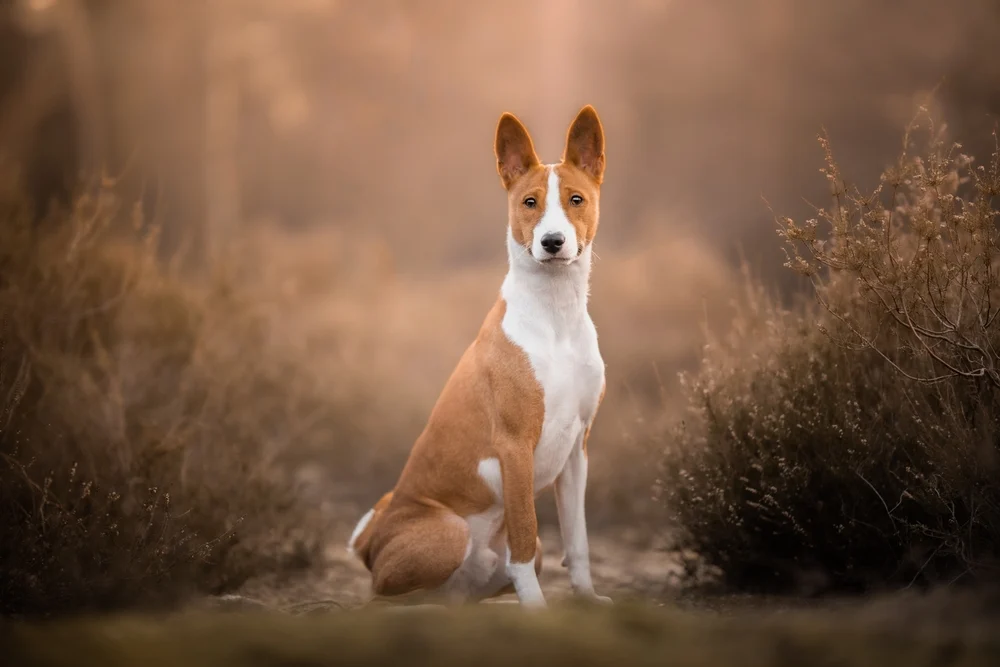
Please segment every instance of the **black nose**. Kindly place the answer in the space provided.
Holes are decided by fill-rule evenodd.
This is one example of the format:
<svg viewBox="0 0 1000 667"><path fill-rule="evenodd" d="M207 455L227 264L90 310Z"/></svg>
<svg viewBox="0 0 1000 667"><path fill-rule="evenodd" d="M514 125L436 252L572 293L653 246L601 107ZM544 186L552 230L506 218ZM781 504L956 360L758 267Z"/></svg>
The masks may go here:
<svg viewBox="0 0 1000 667"><path fill-rule="evenodd" d="M561 233L555 232L546 234L543 236L540 242L544 250L550 254L557 254L565 242L565 236Z"/></svg>

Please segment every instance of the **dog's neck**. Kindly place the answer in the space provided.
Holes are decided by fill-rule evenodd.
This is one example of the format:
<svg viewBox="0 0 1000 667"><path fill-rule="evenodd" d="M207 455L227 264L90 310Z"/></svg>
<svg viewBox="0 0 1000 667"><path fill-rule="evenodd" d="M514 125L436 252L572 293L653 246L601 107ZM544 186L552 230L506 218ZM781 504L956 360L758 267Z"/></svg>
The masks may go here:
<svg viewBox="0 0 1000 667"><path fill-rule="evenodd" d="M588 317L587 311L592 254L589 243L577 259L569 265L541 264L532 258L527 248L516 242L508 227L507 242L509 269L501 289L501 293L506 303L507 313L529 324L548 324L558 336L576 331L582 319Z"/></svg>

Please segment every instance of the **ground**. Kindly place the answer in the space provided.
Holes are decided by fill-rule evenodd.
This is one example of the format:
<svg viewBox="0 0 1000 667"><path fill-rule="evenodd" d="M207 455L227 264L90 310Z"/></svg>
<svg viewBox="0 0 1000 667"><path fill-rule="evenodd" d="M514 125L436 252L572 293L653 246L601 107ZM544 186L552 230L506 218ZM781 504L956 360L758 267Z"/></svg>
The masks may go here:
<svg viewBox="0 0 1000 667"><path fill-rule="evenodd" d="M362 564L345 551L352 520L330 519L326 556L319 567L295 577L253 579L235 594L194 600L184 609L167 614L95 616L45 623L0 623L0 642L11 665L58 667L157 665L211 666L430 665L468 664L491 665L570 663L579 666L632 664L783 666L1000 665L1000 596L948 592L942 595L901 594L870 600L783 599L712 594L692 583L709 580L712 574L694 555L636 541L626 528L591 532L592 564L596 588L617 602L611 607L581 603L571 597L557 529L548 525L542 530L545 564L541 583L551 606L545 611L527 611L514 604L481 604L449 609L365 607L369 578Z"/></svg>
<svg viewBox="0 0 1000 667"><path fill-rule="evenodd" d="M711 573L694 554L656 547L639 548L627 529L591 534L592 572L595 586L599 593L620 600L637 598L660 603L673 600L693 583L706 580ZM224 602L226 606L247 605L289 610L335 608L352 609L363 605L368 596L369 576L362 563L347 552L346 545L352 525L346 522L333 526L322 566L313 571L291 578L279 580L270 577L251 581ZM561 566L562 555L560 538L556 527L544 527L541 532L544 553L541 585L548 598L555 600L571 595L566 569ZM198 600L197 605L218 604L217 599ZM513 595L500 599L515 599Z"/></svg>
<svg viewBox="0 0 1000 667"><path fill-rule="evenodd" d="M132 615L84 618L48 624L0 625L0 640L10 664L45 667L143 665L225 666L416 665L488 665L571 664L581 667L592 665L790 666L995 665L1000 663L1000 638L994 616L969 612L969 605L951 606L916 599L805 609L770 603L754 609L729 602L721 609L692 608L690 601L660 602L626 600L630 593L663 589L658 575L672 576L655 556L632 553L635 566L630 568L625 551L601 553L608 541L595 542L595 572L599 588L620 598L615 606L587 605L564 600L565 578L554 568L543 580L553 606L543 611L527 611L514 604L483 604L451 609L426 607L343 609L362 600L364 575L345 560L311 590L288 588L285 592L286 614L242 598L216 601L214 610L192 609L164 616ZM301 597L335 595L321 605L303 604Z"/></svg>

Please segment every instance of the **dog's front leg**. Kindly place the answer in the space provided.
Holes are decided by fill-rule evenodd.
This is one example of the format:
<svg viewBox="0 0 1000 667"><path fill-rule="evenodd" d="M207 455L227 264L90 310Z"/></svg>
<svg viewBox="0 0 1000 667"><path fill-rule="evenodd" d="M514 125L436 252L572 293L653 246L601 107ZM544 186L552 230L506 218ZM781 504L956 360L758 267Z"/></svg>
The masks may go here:
<svg viewBox="0 0 1000 667"><path fill-rule="evenodd" d="M521 447L513 447L500 457L503 493L504 517L509 548L506 569L507 574L513 584L520 603L525 606L542 607L546 606L535 568L537 541L537 519L534 501L534 475L532 451Z"/></svg>
<svg viewBox="0 0 1000 667"><path fill-rule="evenodd" d="M612 603L610 598L597 595L594 588L590 568L589 546L585 516L585 492L588 469L588 461L585 446L588 430L574 447L564 468L555 483L555 495L560 528L565 554L563 565L568 568L571 585L576 594L603 603Z"/></svg>

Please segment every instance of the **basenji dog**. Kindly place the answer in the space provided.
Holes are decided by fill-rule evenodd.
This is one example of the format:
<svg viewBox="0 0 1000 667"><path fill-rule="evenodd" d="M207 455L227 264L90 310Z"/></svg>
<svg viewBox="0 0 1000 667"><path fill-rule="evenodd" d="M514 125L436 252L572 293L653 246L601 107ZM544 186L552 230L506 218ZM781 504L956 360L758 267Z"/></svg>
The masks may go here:
<svg viewBox="0 0 1000 667"><path fill-rule="evenodd" d="M497 168L508 199L507 247L509 268L496 302L448 380L393 489L360 519L347 545L370 570L374 596L382 599L421 593L449 601L478 601L513 591L523 606L546 606L538 578L542 564L541 543L537 535L536 495L553 485L568 574L575 594L608 604L611 600L596 594L592 580L584 500L588 469L587 438L605 390L605 370L588 304L593 241L598 228L600 188L605 170L604 132L596 111L589 104L580 111L568 131L562 162L542 165L526 127L511 113L502 114L494 135Z"/></svg>

